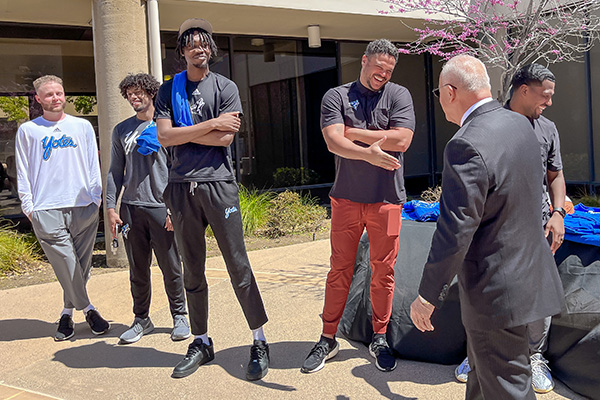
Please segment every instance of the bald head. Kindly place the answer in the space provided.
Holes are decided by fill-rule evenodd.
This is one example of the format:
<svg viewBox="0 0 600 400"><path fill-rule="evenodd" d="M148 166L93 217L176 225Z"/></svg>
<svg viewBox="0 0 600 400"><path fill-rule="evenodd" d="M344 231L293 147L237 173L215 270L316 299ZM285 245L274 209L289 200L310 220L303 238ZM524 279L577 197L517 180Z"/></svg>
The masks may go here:
<svg viewBox="0 0 600 400"><path fill-rule="evenodd" d="M473 93L486 92L491 92L490 80L485 66L481 61L474 57L467 55L460 55L452 58L444 65L440 76L440 80L445 80L452 81L457 88Z"/></svg>
<svg viewBox="0 0 600 400"><path fill-rule="evenodd" d="M491 97L491 91L490 80L484 64L479 60L474 57L466 55L462 55L451 58L443 67L439 80L439 95L440 103L448 121L456 124L460 126L462 123L462 118L466 111L473 105L481 100Z"/></svg>

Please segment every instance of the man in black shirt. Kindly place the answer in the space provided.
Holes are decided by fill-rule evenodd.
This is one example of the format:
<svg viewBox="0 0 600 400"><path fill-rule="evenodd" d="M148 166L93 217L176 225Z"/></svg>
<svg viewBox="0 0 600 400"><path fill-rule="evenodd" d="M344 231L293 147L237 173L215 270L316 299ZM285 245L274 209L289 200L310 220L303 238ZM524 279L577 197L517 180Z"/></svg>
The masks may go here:
<svg viewBox="0 0 600 400"><path fill-rule="evenodd" d="M187 339L191 334L186 316L186 312L181 263L173 232L166 229L169 227L166 207L163 201L163 192L167 184L167 153L164 147L145 146L156 142L156 126L153 119L155 109L153 103L161 84L155 78L148 74L141 73L124 77L119 86L122 95L130 104L137 114L116 125L113 131L110 169L107 177L106 194L107 213L113 238L117 235L117 225L124 226L123 237L129 263L131 289L135 319L129 329L120 336L120 344L128 344L136 342L154 329L149 313L151 298L151 270L152 252L154 252L163 276L165 289L173 319L173 328L170 338L175 341ZM124 190L121 201L120 214L116 211L116 204L122 187Z"/></svg>
<svg viewBox="0 0 600 400"><path fill-rule="evenodd" d="M196 371L199 366L214 359L213 343L207 332L208 308L208 287L205 274L206 246L204 236L206 228L210 225L223 255L233 287L253 335L250 360L247 370L247 380L259 380L268 373L269 351L262 327L267 321L265 309L245 249L237 183L233 171L229 146L240 127L241 102L235 82L209 70L209 60L217 54L217 48L212 36L212 26L208 21L201 19L188 19L180 26L176 51L186 61L187 69L162 85L157 96L155 116L160 144L168 148L170 158L169 182L164 195L166 203L172 214L172 221L185 268L184 283L187 295L191 326L195 339L189 346L186 356L174 369L172 376L176 378L185 377Z"/></svg>
<svg viewBox="0 0 600 400"><path fill-rule="evenodd" d="M389 81L398 60L398 50L389 40L381 39L369 43L362 58L360 77L355 81L329 90L321 102L321 129L328 148L335 155L336 169L335 181L330 193L331 203L331 268L326 281L322 336L304 361L301 371L305 373L317 372L323 368L325 361L336 355L339 348L335 335L344 310L351 284L358 244L365 228L369 236L371 271L371 293L373 340L369 348L379 370L389 372L396 368L397 362L386 340L387 327L391 314L394 286L394 267L398 251L402 204L406 199L403 176L403 153L410 147L415 127L415 119L412 97L406 88Z"/></svg>

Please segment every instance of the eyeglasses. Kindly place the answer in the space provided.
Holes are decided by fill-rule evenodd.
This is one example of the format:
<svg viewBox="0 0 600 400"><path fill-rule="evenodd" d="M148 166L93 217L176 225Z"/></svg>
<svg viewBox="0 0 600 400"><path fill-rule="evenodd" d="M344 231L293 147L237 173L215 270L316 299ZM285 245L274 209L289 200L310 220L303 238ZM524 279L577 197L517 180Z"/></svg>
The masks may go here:
<svg viewBox="0 0 600 400"><path fill-rule="evenodd" d="M439 98L441 86L437 88L432 90L433 95L437 98ZM448 86L449 86L457 90L457 87L451 84L446 84L441 87Z"/></svg>
<svg viewBox="0 0 600 400"><path fill-rule="evenodd" d="M143 90L135 90L131 91L128 91L126 92L127 98L130 98L134 96L138 98L141 98L145 96L146 94L147 93Z"/></svg>

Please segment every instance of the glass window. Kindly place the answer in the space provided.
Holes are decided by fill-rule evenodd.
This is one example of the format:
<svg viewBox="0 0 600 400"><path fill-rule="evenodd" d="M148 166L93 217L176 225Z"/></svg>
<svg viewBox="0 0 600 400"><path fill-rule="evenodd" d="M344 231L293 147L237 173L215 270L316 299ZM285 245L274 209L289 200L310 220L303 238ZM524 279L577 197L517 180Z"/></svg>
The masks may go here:
<svg viewBox="0 0 600 400"><path fill-rule="evenodd" d="M581 63L571 62L553 64L549 66L556 78L555 94L553 98L553 105L544 111L544 115L556 124L561 141L561 151L564 174L567 181L586 181L590 180L589 171L589 159L588 144L589 132L585 64Z"/></svg>
<svg viewBox="0 0 600 400"><path fill-rule="evenodd" d="M27 93L33 91L33 81L42 75L51 74L61 77L64 82L65 92L70 93L88 93L95 94L95 77L93 53L93 45L91 41L50 40L32 39L12 39L0 38L0 93L15 92Z"/></svg>
<svg viewBox="0 0 600 400"><path fill-rule="evenodd" d="M332 182L334 178L333 157L327 150L320 129L320 103L323 95L328 89L337 85L337 74L334 42L322 41L322 48L314 49L309 48L306 41L264 38L236 37L233 41L233 79L239 87L244 113L242 128L238 136L238 153L242 183L260 188L293 186Z"/></svg>
<svg viewBox="0 0 600 400"><path fill-rule="evenodd" d="M433 108L435 124L436 156L436 173L441 174L443 167L444 152L446 145L459 128L458 126L447 121L443 110L440 104L439 99L434 97L433 100ZM437 57L432 57L433 81L433 87L436 88L439 86L439 77L444 61Z"/></svg>

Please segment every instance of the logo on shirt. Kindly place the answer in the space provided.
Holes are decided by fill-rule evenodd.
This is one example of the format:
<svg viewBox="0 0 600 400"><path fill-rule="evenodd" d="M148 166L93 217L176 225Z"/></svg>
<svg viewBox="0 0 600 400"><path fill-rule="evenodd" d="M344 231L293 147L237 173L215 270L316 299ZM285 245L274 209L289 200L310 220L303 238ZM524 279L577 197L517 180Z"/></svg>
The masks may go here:
<svg viewBox="0 0 600 400"><path fill-rule="evenodd" d="M239 210L234 206L225 209L225 218L228 219L231 214L236 212Z"/></svg>
<svg viewBox="0 0 600 400"><path fill-rule="evenodd" d="M359 100L355 100L351 102L348 104L356 111L360 104Z"/></svg>
<svg viewBox="0 0 600 400"><path fill-rule="evenodd" d="M124 146L125 154L130 154L133 150L137 144L137 140L146 127L152 124L150 123L142 123L136 127L136 129L128 133L123 140Z"/></svg>
<svg viewBox="0 0 600 400"><path fill-rule="evenodd" d="M53 131L53 133L57 133L57 132L61 133L62 132L57 126Z"/></svg>
<svg viewBox="0 0 600 400"><path fill-rule="evenodd" d="M190 107L191 111L192 114L201 115L201 113L202 109L205 104L205 102L203 98L201 98L198 100Z"/></svg>
<svg viewBox="0 0 600 400"><path fill-rule="evenodd" d="M76 148L77 144L74 143L73 138L63 134L59 139L55 139L54 136L47 136L42 139L41 143L44 150L43 155L43 159L44 161L48 160L51 154L53 149L60 148L67 148L69 147Z"/></svg>
<svg viewBox="0 0 600 400"><path fill-rule="evenodd" d="M201 92L200 92L197 87L193 92L192 95L195 96L201 96Z"/></svg>

